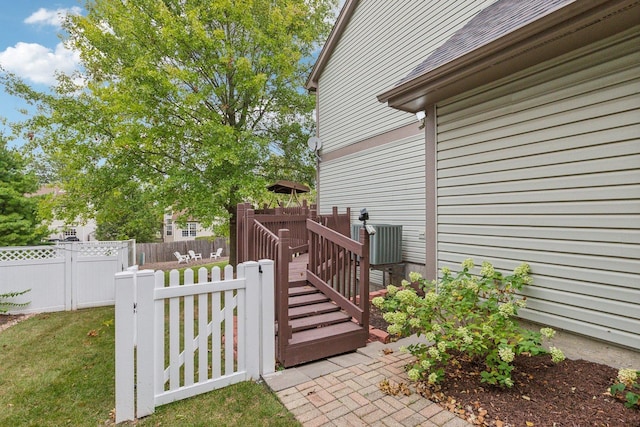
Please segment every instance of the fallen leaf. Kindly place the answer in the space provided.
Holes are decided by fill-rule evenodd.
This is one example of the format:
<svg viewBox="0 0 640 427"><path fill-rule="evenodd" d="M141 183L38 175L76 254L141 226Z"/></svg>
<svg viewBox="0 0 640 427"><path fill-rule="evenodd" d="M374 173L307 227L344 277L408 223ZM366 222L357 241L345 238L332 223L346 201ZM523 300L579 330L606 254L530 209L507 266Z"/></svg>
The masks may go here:
<svg viewBox="0 0 640 427"><path fill-rule="evenodd" d="M526 421L526 423L527 427L533 427L534 425L534 423L529 421Z"/></svg>
<svg viewBox="0 0 640 427"><path fill-rule="evenodd" d="M88 332L87 335L88 336L92 337L96 337L98 334L99 333L95 330L92 330Z"/></svg>
<svg viewBox="0 0 640 427"><path fill-rule="evenodd" d="M520 396L522 397L522 399L529 401L531 400L530 397L529 397L525 395Z"/></svg>
<svg viewBox="0 0 640 427"><path fill-rule="evenodd" d="M504 422L500 421L501 420L496 420L495 423L496 427L504 427Z"/></svg>

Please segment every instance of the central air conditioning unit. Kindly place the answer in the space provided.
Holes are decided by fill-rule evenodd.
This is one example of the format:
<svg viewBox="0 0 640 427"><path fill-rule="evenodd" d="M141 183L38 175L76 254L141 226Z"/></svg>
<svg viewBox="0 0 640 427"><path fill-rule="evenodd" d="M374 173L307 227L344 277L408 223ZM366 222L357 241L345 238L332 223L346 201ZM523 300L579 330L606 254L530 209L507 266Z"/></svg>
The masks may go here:
<svg viewBox="0 0 640 427"><path fill-rule="evenodd" d="M366 224L374 226L376 233L370 236L370 265L396 264L402 262L402 225L378 224ZM359 234L362 224L351 224L351 238L359 242Z"/></svg>

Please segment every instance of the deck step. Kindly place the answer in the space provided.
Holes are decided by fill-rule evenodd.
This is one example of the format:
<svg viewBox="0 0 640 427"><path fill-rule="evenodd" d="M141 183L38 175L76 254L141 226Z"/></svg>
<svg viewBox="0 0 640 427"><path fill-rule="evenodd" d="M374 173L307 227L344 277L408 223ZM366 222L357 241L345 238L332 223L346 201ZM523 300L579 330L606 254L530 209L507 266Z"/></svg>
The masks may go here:
<svg viewBox="0 0 640 427"><path fill-rule="evenodd" d="M309 344L327 339L329 337L339 336L344 334L355 333L361 333L362 329L359 325L353 322L338 323L340 324L331 325L321 328L311 329L293 333L289 343L291 346L303 344Z"/></svg>
<svg viewBox="0 0 640 427"><path fill-rule="evenodd" d="M289 316L291 320L302 317L312 316L324 313L339 311L340 307L333 303L329 302L323 302L315 304L307 305L289 308Z"/></svg>
<svg viewBox="0 0 640 427"><path fill-rule="evenodd" d="M294 333L304 330L325 327L331 325L350 321L351 317L344 313L339 311L336 311L317 315L298 318L290 321L291 328Z"/></svg>
<svg viewBox="0 0 640 427"><path fill-rule="evenodd" d="M311 294L319 292L315 287L308 285L304 286L300 286L292 287L288 289L288 293L289 297L297 296L302 295Z"/></svg>
<svg viewBox="0 0 640 427"><path fill-rule="evenodd" d="M329 298L319 292L315 293L290 297L289 296L288 303L289 308L312 304L329 301Z"/></svg>

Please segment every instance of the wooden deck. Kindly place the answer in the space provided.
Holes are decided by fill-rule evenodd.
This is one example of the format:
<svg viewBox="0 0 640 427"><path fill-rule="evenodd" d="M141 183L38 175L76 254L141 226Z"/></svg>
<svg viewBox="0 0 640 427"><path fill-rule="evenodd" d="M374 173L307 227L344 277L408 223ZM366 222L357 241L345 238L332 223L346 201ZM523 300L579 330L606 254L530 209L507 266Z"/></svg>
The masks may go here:
<svg viewBox="0 0 640 427"><path fill-rule="evenodd" d="M306 272L308 263L309 255L308 253L305 253L293 258L289 265L289 281L290 285L299 281L306 282L307 277Z"/></svg>
<svg viewBox="0 0 640 427"><path fill-rule="evenodd" d="M283 209L257 211L242 203L238 208L238 262L262 259L275 259L276 290L275 295L276 321L276 349L278 361L285 367L293 366L351 351L364 346L368 337L369 241L368 235L362 229L358 240L351 240L349 226L349 211L345 214L338 214L336 207L330 216L318 216L312 211L304 209L300 212Z"/></svg>

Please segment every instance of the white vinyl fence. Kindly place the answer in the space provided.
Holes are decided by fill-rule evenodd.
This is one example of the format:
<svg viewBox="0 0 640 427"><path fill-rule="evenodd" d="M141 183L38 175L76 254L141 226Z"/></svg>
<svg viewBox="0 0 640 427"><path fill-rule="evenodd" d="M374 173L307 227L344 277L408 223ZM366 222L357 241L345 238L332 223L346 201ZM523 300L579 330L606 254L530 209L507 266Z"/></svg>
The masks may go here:
<svg viewBox="0 0 640 427"><path fill-rule="evenodd" d="M232 266L226 265L222 279L220 267L215 267L209 271L205 267L199 268L195 284L193 270L187 269L184 273L184 285L179 285L179 274L176 269L170 273L169 286L165 285L164 272L148 270L116 273L115 342L116 423L152 414L157 406L203 393L239 382L258 378L275 370L274 281L274 262L269 260L239 264L234 279Z"/></svg>
<svg viewBox="0 0 640 427"><path fill-rule="evenodd" d="M51 312L109 305L113 305L115 301L114 278L115 273L123 271L129 266L130 250L135 248L135 241L98 241L94 242L61 242L53 246L0 247L0 294L23 291L30 289L27 293L9 300L18 303L28 303L28 305L11 309L9 313Z"/></svg>

